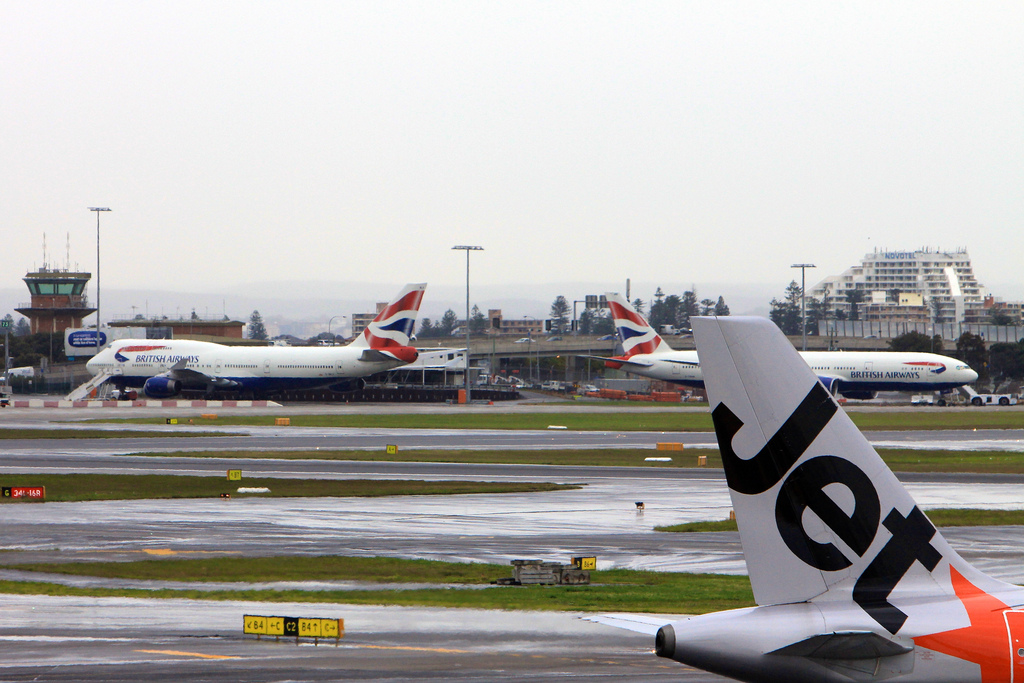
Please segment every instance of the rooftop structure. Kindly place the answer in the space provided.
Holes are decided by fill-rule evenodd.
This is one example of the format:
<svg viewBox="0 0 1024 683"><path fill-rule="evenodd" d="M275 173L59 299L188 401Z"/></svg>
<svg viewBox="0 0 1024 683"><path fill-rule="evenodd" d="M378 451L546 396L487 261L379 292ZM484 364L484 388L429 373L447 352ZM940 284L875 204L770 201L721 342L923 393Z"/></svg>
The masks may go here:
<svg viewBox="0 0 1024 683"><path fill-rule="evenodd" d="M914 251L894 251L878 250L865 256L861 263L848 269L839 275L827 277L809 290L810 296L827 302L827 310L839 310L849 316L852 307L849 300L850 292L857 290L862 292L861 311L866 304L874 307L876 315L882 316L877 309L881 306L914 308L913 316L920 316L920 305L926 307L933 322L949 322L962 323L985 305L982 289L975 276L968 252L964 249L948 252L924 248ZM905 298L908 294L920 296L920 303L915 299L912 304Z"/></svg>
<svg viewBox="0 0 1024 683"><path fill-rule="evenodd" d="M147 338L190 338L194 339L213 338L243 339L246 322L230 319L226 316L219 318L201 318L194 315L188 318L171 319L164 317L148 318L138 315L129 319L118 319L109 323L110 328L147 328Z"/></svg>
<svg viewBox="0 0 1024 683"><path fill-rule="evenodd" d="M49 268L45 265L37 271L27 273L23 279L30 291L31 302L20 304L16 311L29 319L32 333L59 333L68 328L81 328L83 318L95 312L96 308L89 306L85 290L86 285L91 278L91 273Z"/></svg>

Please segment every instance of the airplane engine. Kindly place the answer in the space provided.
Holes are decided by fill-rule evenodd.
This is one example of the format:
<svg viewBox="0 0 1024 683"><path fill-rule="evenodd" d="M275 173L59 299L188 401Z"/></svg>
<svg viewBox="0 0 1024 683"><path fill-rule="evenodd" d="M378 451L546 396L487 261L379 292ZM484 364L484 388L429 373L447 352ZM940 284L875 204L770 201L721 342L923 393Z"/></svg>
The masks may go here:
<svg viewBox="0 0 1024 683"><path fill-rule="evenodd" d="M819 376L818 379L834 397L839 392L840 380L834 377L823 377Z"/></svg>
<svg viewBox="0 0 1024 683"><path fill-rule="evenodd" d="M143 386L143 390L146 395L152 398L168 398L177 395L181 389L181 382L177 380L162 376L156 376L148 379Z"/></svg>
<svg viewBox="0 0 1024 683"><path fill-rule="evenodd" d="M840 390L840 394L845 398L859 400L869 400L877 397L877 391L855 390Z"/></svg>
<svg viewBox="0 0 1024 683"><path fill-rule="evenodd" d="M333 392L338 393L344 393L362 390L366 385L365 379L357 378L356 379L346 380L329 386L328 389Z"/></svg>

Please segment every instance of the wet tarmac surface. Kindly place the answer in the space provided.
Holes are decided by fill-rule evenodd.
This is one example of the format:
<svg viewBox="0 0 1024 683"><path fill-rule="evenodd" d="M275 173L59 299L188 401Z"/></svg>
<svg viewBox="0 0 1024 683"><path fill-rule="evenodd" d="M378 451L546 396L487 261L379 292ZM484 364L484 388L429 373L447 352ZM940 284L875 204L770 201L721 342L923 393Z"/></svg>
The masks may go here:
<svg viewBox="0 0 1024 683"><path fill-rule="evenodd" d="M123 456L118 453L208 448L266 450L400 446L442 448L652 447L658 441L684 441L690 445L715 446L712 434L407 430L340 430L244 427L233 437L1 441L0 472L114 472L206 475L233 467L265 477L448 479L582 483L581 491L439 497L123 501L4 506L0 526L4 563L24 561L144 559L157 556L202 557L212 554L275 555L348 554L506 563L511 559L529 557L566 561L573 555L598 555L600 566L744 574L742 553L736 533L670 534L652 531L656 525L725 517L731 505L721 471L646 467L615 468L351 462L265 459L201 459ZM0 680L175 681L381 680L556 681L580 678L614 680L720 682L725 680L654 657L649 637L582 621L574 614L368 607L0 595ZM913 475L901 476L921 507L1024 508L1024 477L999 475ZM943 529L949 542L982 570L1009 581L1024 583L1024 527ZM346 618L347 635L341 646L262 642L241 635L241 616L247 612ZM878 446L1024 450L1024 430L869 433ZM344 583L288 584L277 588L346 589ZM65 577L68 585L101 586L94 580ZM9 570L0 579L22 579L25 573ZM36 415L23 426L41 426ZM142 588L168 585L142 581Z"/></svg>
<svg viewBox="0 0 1024 683"><path fill-rule="evenodd" d="M0 681L331 681L342 680L405 681L421 680L492 681L499 680L560 681L581 679L708 682L725 680L655 657L651 637L582 621L577 614L472 610L456 610L316 604L224 602L0 595ZM345 635L336 647L333 640L296 642L242 635L242 616L247 614L339 618L345 619Z"/></svg>
<svg viewBox="0 0 1024 683"><path fill-rule="evenodd" d="M17 551L4 558L7 563L58 559L137 559L147 553L274 555L339 554L488 562L506 565L511 559L532 557L563 561L578 555L597 555L600 568L618 567L672 571L746 573L737 534L671 534L653 531L654 527L682 522L725 519L732 504L720 472L632 468L567 468L418 464L415 475L394 473L391 463L321 463L332 467L334 476L347 478L346 465L357 465L358 477L530 480L585 484L583 489L553 492L483 495L364 498L259 498L116 501L5 505L2 526L6 549ZM1024 492L1019 481L965 484L948 478L906 484L922 508L945 507L1020 508ZM985 557L990 571L1001 578L1024 583L1024 527L995 527L943 532L966 557ZM280 474L290 474L291 465L309 465L304 461L273 461ZM643 501L646 509L637 512L636 501Z"/></svg>

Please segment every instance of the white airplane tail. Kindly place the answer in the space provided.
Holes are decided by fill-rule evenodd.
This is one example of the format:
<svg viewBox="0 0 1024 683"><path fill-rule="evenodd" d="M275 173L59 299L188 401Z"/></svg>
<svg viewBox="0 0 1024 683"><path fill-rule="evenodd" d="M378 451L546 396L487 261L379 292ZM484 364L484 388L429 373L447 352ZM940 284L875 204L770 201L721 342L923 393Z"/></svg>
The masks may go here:
<svg viewBox="0 0 1024 683"><path fill-rule="evenodd" d="M627 358L633 355L672 351L671 347L667 344L642 315L635 311L626 298L617 293L607 293L606 298L613 317L618 336L624 350L624 354Z"/></svg>
<svg viewBox="0 0 1024 683"><path fill-rule="evenodd" d="M763 606L815 601L852 601L851 609L860 610L894 636L912 620L927 620L928 614L911 609L917 599L948 596L955 600L953 581L962 578L988 593L1013 589L975 570L952 549L778 328L765 318L694 318L693 327L726 475L756 602Z"/></svg>

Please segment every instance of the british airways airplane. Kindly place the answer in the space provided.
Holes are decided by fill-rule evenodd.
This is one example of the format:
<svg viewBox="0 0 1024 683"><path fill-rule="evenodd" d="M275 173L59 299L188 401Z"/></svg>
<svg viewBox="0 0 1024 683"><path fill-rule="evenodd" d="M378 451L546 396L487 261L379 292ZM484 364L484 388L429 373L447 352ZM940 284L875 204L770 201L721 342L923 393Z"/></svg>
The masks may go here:
<svg viewBox="0 0 1024 683"><path fill-rule="evenodd" d="M748 683L837 683L887 681L906 683L1010 683L1024 680L1024 589L982 574L951 547L776 326L765 318L694 318L692 327L703 365L712 416L756 606L676 620L650 615L600 615L590 620L653 635L656 655Z"/></svg>
<svg viewBox="0 0 1024 683"><path fill-rule="evenodd" d="M905 352L815 352L799 353L830 392L851 399L873 399L879 391L949 391L977 380L978 374L962 361L937 354ZM593 357L604 361L608 367L655 379L667 381L687 386L704 387L704 381L697 351L674 351L622 295L610 292L606 296L625 355L613 357Z"/></svg>
<svg viewBox="0 0 1024 683"><path fill-rule="evenodd" d="M85 364L93 376L106 373L109 381L120 389L141 387L146 395L153 398L170 398L186 388L264 393L274 391L325 388L339 392L356 390L365 386L364 377L414 362L419 354L409 343L426 284L409 284L367 327L360 336L346 346L297 348L272 346L260 347L243 347L191 340L118 340Z"/></svg>

